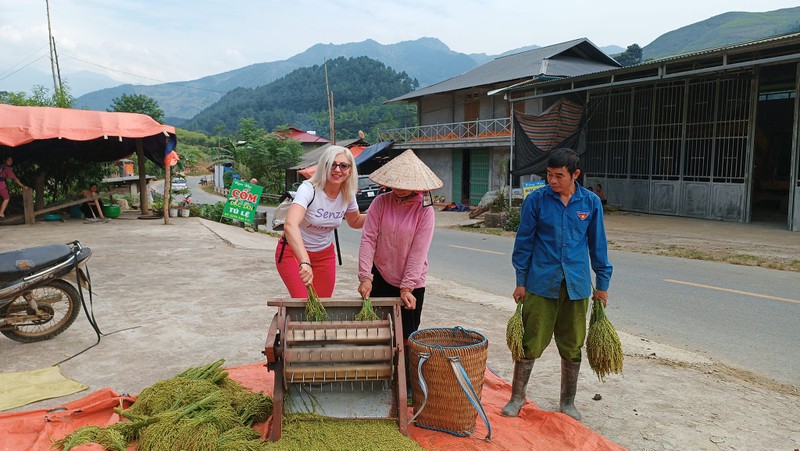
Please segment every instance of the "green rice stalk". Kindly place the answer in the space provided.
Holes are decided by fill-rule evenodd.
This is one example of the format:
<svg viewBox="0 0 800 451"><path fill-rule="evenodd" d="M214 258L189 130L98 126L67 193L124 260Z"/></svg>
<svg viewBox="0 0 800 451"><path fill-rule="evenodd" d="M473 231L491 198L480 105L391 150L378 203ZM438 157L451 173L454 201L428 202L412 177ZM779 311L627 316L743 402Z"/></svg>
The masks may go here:
<svg viewBox="0 0 800 451"><path fill-rule="evenodd" d="M305 309L306 316L309 321L321 321L327 319L328 315L325 309L315 291L312 285L307 286L308 296Z"/></svg>
<svg viewBox="0 0 800 451"><path fill-rule="evenodd" d="M228 378L220 384L220 388L225 392L226 398L239 416L241 423L247 426L265 421L272 415L273 409L273 398L261 392L255 393L251 391L232 379Z"/></svg>
<svg viewBox="0 0 800 451"><path fill-rule="evenodd" d="M266 421L273 414L273 399L261 393L252 393L252 395L245 399L244 402L236 406L239 416L241 424L248 426Z"/></svg>
<svg viewBox="0 0 800 451"><path fill-rule="evenodd" d="M358 321L371 321L378 320L379 318L375 311L373 306L369 298L365 298L362 303L361 309L358 313L355 318Z"/></svg>
<svg viewBox="0 0 800 451"><path fill-rule="evenodd" d="M204 451L216 449L220 436L220 431L211 418L199 422L196 418L184 418L173 424L166 422L159 422L147 427L141 434L141 438L137 444L137 451L154 451L171 450L194 451ZM200 416L208 414L204 413Z"/></svg>
<svg viewBox="0 0 800 451"><path fill-rule="evenodd" d="M602 301L594 300L588 330L586 344L587 358L591 368L597 375L600 381L604 383L604 377L611 373L622 374L624 359L621 343L618 335L613 326L607 318Z"/></svg>
<svg viewBox="0 0 800 451"><path fill-rule="evenodd" d="M146 419L138 422L128 421L120 421L109 426L107 428L116 431L123 436L127 443L131 443L139 439L139 431L148 424Z"/></svg>
<svg viewBox="0 0 800 451"><path fill-rule="evenodd" d="M260 433L250 427L238 426L221 433L218 445L222 448L226 449L223 445L231 442L255 440L260 438Z"/></svg>
<svg viewBox="0 0 800 451"><path fill-rule="evenodd" d="M260 451L269 449L270 444L262 440L260 434L252 428L242 426L230 429L221 434L217 447L218 450L233 451Z"/></svg>
<svg viewBox="0 0 800 451"><path fill-rule="evenodd" d="M268 451L273 449L270 443L257 439L259 440L241 441L234 441L226 443L225 447L218 448L219 450L232 451Z"/></svg>
<svg viewBox="0 0 800 451"><path fill-rule="evenodd" d="M177 377L182 377L188 379L202 379L210 381L213 383L219 383L227 377L227 373L223 371L224 359L220 359L209 364L197 367L192 367L177 375Z"/></svg>
<svg viewBox="0 0 800 451"><path fill-rule="evenodd" d="M524 359L525 355L523 347L523 343L524 329L522 315L522 303L521 301L517 303L516 310L507 323L506 336L507 345L515 362Z"/></svg>
<svg viewBox="0 0 800 451"><path fill-rule="evenodd" d="M59 440L53 441L51 446L61 448L67 451L77 446L90 443L95 443L101 445L105 450L122 451L126 451L128 443L121 433L115 430L104 428L97 426L83 426L67 436Z"/></svg>
<svg viewBox="0 0 800 451"><path fill-rule="evenodd" d="M202 379L188 379L177 376L173 378L160 381L142 391L133 405L129 410L130 413L138 415L153 415L163 411L176 409L196 402L219 390L218 386L208 380Z"/></svg>

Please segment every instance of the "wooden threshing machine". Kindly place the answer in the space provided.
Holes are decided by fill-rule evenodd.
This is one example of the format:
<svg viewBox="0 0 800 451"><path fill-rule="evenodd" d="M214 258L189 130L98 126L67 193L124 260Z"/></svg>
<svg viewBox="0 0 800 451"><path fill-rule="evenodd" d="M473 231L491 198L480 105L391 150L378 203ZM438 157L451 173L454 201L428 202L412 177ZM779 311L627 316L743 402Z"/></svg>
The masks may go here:
<svg viewBox="0 0 800 451"><path fill-rule="evenodd" d="M281 299L268 301L268 305L279 308L270 325L265 346L268 370L274 372L274 409L270 441L280 440L283 415L309 413L338 419L396 419L401 434L407 435L407 410L404 347L401 318L402 299L398 298L372 298L371 302L380 320L356 322L355 317L362 305L362 299L323 299L322 303L328 315L325 321L308 321L305 314L306 299Z"/></svg>

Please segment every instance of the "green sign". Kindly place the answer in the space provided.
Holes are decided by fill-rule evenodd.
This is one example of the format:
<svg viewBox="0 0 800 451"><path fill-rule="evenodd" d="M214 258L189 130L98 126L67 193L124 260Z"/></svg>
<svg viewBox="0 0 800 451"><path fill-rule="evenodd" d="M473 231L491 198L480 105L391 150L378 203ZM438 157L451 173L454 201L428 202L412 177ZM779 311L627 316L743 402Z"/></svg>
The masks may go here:
<svg viewBox="0 0 800 451"><path fill-rule="evenodd" d="M256 211L263 189L261 186L255 185L235 179L232 183L228 198L223 210L222 216L230 219L252 224L255 218Z"/></svg>

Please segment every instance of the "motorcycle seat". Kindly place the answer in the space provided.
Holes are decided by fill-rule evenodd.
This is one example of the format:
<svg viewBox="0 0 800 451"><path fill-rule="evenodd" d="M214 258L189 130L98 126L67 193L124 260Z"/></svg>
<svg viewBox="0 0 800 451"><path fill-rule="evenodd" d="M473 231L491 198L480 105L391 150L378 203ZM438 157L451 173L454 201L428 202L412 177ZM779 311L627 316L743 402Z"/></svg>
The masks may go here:
<svg viewBox="0 0 800 451"><path fill-rule="evenodd" d="M69 245L64 244L33 247L1 253L0 254L0 283L16 280L30 275L52 266L56 265L66 260L72 255L73 251Z"/></svg>

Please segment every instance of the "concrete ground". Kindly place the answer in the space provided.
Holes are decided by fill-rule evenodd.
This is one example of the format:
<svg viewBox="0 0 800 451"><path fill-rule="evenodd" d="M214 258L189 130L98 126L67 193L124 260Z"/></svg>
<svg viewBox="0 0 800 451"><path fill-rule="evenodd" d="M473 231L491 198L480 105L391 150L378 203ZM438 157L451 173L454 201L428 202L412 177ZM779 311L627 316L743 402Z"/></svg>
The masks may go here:
<svg viewBox="0 0 800 451"><path fill-rule="evenodd" d="M266 333L275 308L266 307L266 300L287 296L274 265L275 237L196 218L174 218L169 226L161 220L140 220L128 213L107 223L85 223L80 220L0 227L0 251L78 240L94 250L89 265L94 286L94 316L105 335L95 347L61 365L63 374L89 386L89 391L33 404L15 410L25 410L58 405L104 387L134 394L161 379L169 378L186 368L224 358L229 366L262 362ZM601 384L587 366L582 367L577 403L587 426L629 449L644 450L795 449L800 447L800 396L796 387L782 386L736 371L705 357L620 332L625 354L625 376L610 376ZM774 226L744 225L678 218L616 213L606 216L609 240L660 241L671 239L721 246L759 249L765 247L794 256L800 255L800 235ZM490 341L488 364L499 375L510 381L513 367L505 341L505 324L514 306L508 299L459 287L455 281L429 279L422 328L463 326L483 333ZM21 344L0 336L0 370L6 373L47 367L96 343L95 334L83 314L64 334L43 343ZM558 357L553 345L536 364L528 389L528 398L544 410L558 409ZM344 249L344 265L340 266L335 298L356 297L356 249ZM470 222L466 213L437 212L438 227Z"/></svg>

